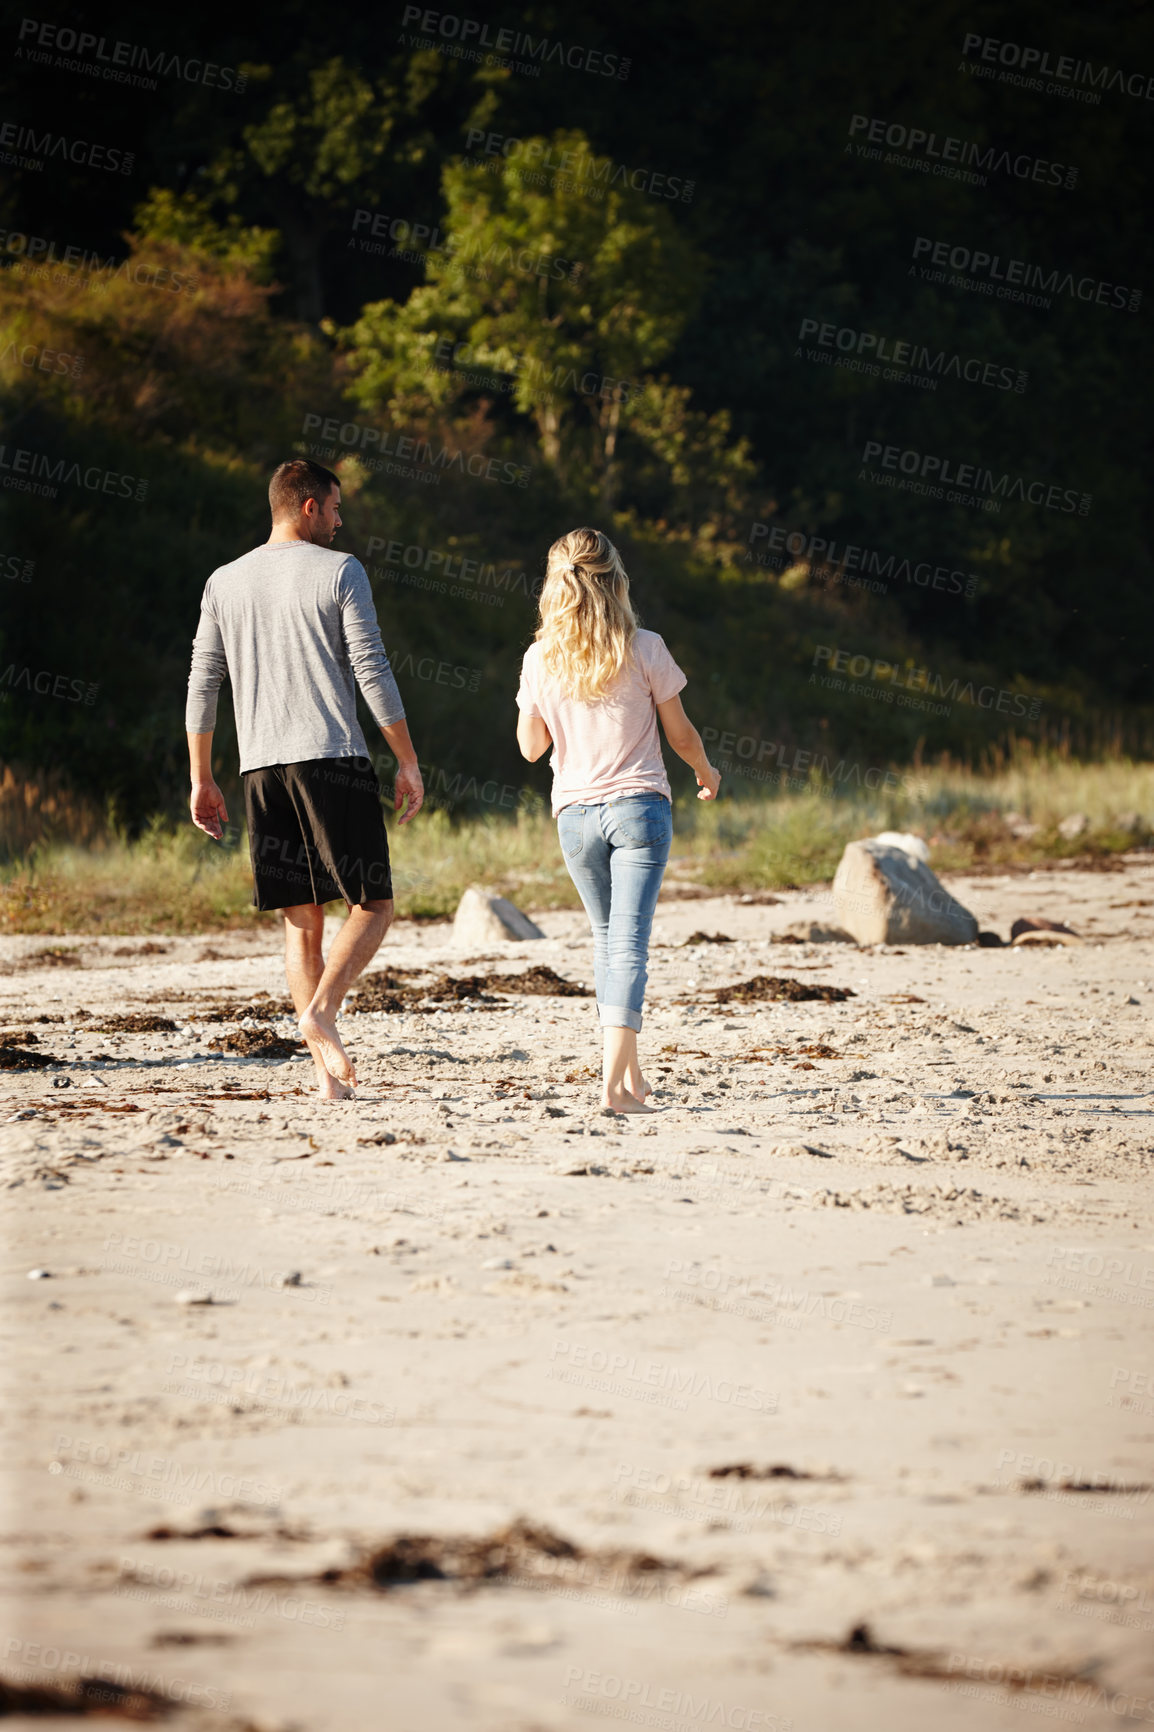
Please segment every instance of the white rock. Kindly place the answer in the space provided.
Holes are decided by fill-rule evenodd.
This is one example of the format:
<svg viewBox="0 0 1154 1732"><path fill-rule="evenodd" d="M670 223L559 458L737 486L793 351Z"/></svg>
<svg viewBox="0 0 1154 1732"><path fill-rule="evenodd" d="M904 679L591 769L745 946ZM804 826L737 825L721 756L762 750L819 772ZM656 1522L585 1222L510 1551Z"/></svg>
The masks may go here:
<svg viewBox="0 0 1154 1732"><path fill-rule="evenodd" d="M922 859L878 836L847 844L833 882L834 907L842 924L860 944L969 944L977 941L978 924L974 916L953 898Z"/></svg>
<svg viewBox="0 0 1154 1732"><path fill-rule="evenodd" d="M213 1305L213 1300L211 1293L205 1291L191 1290L181 1290L174 1297L174 1302L180 1305Z"/></svg>
<svg viewBox="0 0 1154 1732"><path fill-rule="evenodd" d="M494 942L523 941L545 938L545 934L523 913L505 898L494 895L479 886L470 886L463 894L454 918L453 937L456 942L471 947L483 946Z"/></svg>
<svg viewBox="0 0 1154 1732"><path fill-rule="evenodd" d="M37 1268L28 1272L27 1278L33 1280L39 1280L51 1278L51 1271L41 1268Z"/></svg>
<svg viewBox="0 0 1154 1732"><path fill-rule="evenodd" d="M1064 839L1073 840L1084 834L1089 828L1089 819L1084 813L1076 813L1068 816L1061 821L1058 826L1058 832Z"/></svg>

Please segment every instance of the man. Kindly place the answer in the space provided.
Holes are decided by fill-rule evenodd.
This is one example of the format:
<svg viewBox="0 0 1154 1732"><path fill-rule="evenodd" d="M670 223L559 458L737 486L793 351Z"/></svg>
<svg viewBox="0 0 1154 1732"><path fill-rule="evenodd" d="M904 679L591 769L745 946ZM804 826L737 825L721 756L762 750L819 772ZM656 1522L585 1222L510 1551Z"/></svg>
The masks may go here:
<svg viewBox="0 0 1154 1732"><path fill-rule="evenodd" d="M227 671L231 680L257 909L280 911L284 919L286 972L300 1027L314 1061L322 1100L346 1100L356 1086L355 1070L337 1031L336 1016L345 993L376 953L393 919L392 881L379 787L356 714L354 676L397 762L394 803L404 825L419 812L425 794L399 693L382 643L367 575L357 558L330 549L341 523L339 479L331 471L307 459L280 463L268 488L273 527L267 542L213 573L206 584L193 648L186 714L192 788L190 804L193 823L219 841L229 816L212 772L211 750L219 687ZM324 903L344 898L349 912L325 962L322 952Z"/></svg>

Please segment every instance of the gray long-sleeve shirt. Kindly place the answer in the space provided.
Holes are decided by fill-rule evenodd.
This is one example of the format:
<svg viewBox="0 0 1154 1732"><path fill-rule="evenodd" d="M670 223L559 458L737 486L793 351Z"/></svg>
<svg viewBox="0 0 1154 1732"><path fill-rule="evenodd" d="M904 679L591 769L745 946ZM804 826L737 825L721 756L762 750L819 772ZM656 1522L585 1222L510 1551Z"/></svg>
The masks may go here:
<svg viewBox="0 0 1154 1732"><path fill-rule="evenodd" d="M403 704L383 646L367 574L357 558L313 544L295 541L262 545L212 573L203 593L199 626L194 639L185 721L189 732L208 733L215 727L218 691L226 672L230 676L242 772L271 765L369 754L356 714L354 676L379 726L404 718Z"/></svg>

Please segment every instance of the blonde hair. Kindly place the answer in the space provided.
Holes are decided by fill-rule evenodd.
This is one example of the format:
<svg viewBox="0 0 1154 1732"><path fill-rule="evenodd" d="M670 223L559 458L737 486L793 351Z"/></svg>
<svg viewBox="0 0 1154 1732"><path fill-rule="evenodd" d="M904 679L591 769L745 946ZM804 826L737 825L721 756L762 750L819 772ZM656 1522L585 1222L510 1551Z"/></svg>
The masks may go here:
<svg viewBox="0 0 1154 1732"><path fill-rule="evenodd" d="M604 697L629 661L638 623L629 595L629 581L618 550L601 531L581 527L560 537L549 550L546 573L539 600L539 623L535 640L541 645L543 670L557 681L566 697L588 703Z"/></svg>

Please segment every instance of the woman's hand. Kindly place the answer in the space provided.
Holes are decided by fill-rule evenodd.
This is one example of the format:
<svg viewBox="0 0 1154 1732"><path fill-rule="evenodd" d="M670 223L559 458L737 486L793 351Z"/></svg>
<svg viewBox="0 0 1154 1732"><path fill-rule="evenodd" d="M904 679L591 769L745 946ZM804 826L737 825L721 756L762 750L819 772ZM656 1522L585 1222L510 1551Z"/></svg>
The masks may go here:
<svg viewBox="0 0 1154 1732"><path fill-rule="evenodd" d="M695 773L699 788L698 799L709 801L717 797L721 776L720 771L707 762L704 776L699 772Z"/></svg>

